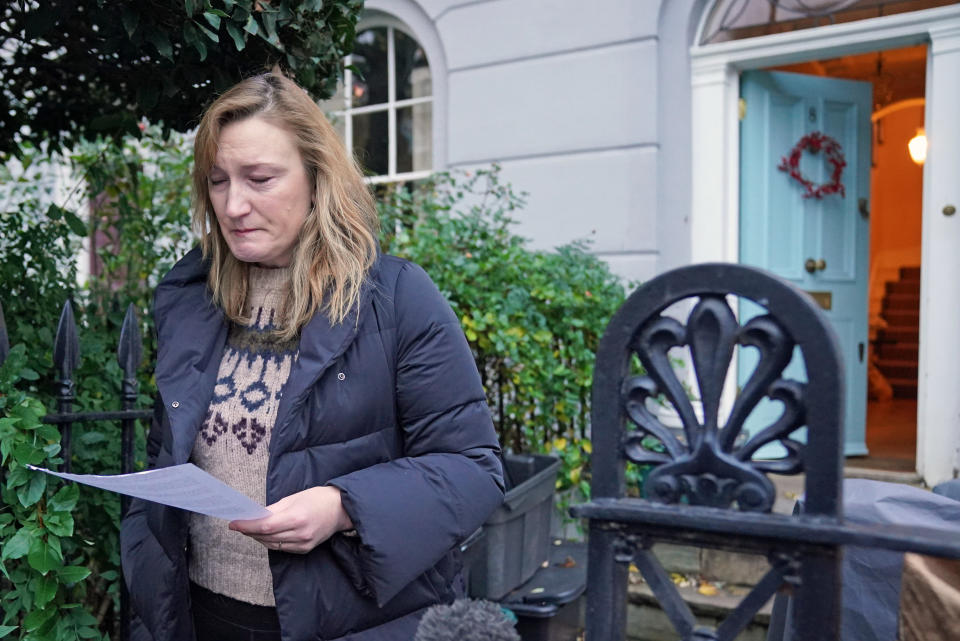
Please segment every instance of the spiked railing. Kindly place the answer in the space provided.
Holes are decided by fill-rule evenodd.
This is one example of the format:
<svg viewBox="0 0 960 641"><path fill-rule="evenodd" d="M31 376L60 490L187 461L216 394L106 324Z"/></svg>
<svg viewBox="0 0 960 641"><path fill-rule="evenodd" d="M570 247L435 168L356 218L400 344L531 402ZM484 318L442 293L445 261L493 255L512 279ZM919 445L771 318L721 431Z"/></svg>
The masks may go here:
<svg viewBox="0 0 960 641"><path fill-rule="evenodd" d="M72 455L72 427L76 423L119 420L121 424L121 473L133 472L135 424L137 420L149 420L152 416L152 410L137 408L138 386L136 374L142 360L143 348L136 311L132 304L128 306L122 326L116 357L124 376L120 382L122 408L116 411L74 412L75 394L74 374L80 363L79 339L71 302L67 300L62 308L54 344L53 359L57 375L56 412L43 417L43 423L58 425L61 436L61 448L63 459L61 471L70 472ZM130 639L130 619L128 597L125 584L121 580L121 640ZM10 347L2 306L0 306L0 366L7 357ZM121 514L125 514L129 506L129 497L121 496Z"/></svg>

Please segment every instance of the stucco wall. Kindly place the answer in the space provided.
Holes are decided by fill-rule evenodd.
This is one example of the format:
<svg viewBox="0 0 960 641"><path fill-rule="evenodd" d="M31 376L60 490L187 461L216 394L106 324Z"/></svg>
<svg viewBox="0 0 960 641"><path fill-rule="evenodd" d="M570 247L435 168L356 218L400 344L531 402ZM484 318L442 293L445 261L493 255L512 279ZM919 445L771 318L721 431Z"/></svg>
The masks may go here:
<svg viewBox="0 0 960 641"><path fill-rule="evenodd" d="M680 154L672 154L673 167L661 167L659 132L662 126L660 88L664 82L689 85L686 61L690 13L697 0L671 0L668 14L662 11L661 0L485 0L367 0L368 9L386 11L407 22L419 38L435 38L442 50L443 78L434 77L446 96L441 141L445 166L468 169L498 161L513 187L528 192L528 205L519 215L519 232L540 248L550 248L579 238L591 238L593 251L608 261L616 272L629 279L645 280L664 267L684 263L690 249L683 202L689 202L689 190L684 185L683 131L689 132L689 89L671 93L677 105L668 105L671 132L680 132ZM658 232L660 202L668 204L670 221ZM665 66L659 52L667 41L671 63ZM661 12L667 15L666 28L676 32L664 41ZM665 180L671 189L665 200L659 192L658 184ZM668 249L671 259L661 266L661 249Z"/></svg>

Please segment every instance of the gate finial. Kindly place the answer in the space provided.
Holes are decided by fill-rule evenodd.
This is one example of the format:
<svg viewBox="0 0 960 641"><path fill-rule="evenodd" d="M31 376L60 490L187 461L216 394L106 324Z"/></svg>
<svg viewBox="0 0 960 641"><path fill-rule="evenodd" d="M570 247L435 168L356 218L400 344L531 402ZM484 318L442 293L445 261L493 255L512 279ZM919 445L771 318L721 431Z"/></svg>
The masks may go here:
<svg viewBox="0 0 960 641"><path fill-rule="evenodd" d="M8 334L4 317L2 304L0 304L0 367L4 363L10 350Z"/></svg>
<svg viewBox="0 0 960 641"><path fill-rule="evenodd" d="M79 344L74 316L71 301L68 299L63 306L58 324L53 356L54 364L59 373L62 380L71 380L73 372L79 364Z"/></svg>
<svg viewBox="0 0 960 641"><path fill-rule="evenodd" d="M128 306L122 325L117 353L118 362L124 373L124 379L135 379L137 370L142 360L142 343L135 308L131 302Z"/></svg>

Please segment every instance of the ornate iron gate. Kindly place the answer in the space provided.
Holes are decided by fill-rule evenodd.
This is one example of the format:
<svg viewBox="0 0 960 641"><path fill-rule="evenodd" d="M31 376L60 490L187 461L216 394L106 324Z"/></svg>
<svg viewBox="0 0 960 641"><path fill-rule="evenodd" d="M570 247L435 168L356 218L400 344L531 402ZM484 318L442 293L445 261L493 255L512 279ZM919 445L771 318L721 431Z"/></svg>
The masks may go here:
<svg viewBox="0 0 960 641"><path fill-rule="evenodd" d="M587 641L621 641L625 636L628 563L635 563L683 641L732 641L772 595L783 588L794 593L794 613L786 633L793 640L823 641L838 638L841 607L841 547L852 544L960 558L960 538L933 531L888 526L882 529L844 523L842 510L843 378L836 337L813 301L791 285L759 269L733 264L705 264L681 268L653 279L632 294L612 319L598 349L592 394L592 501L572 508L573 516L589 519L587 610ZM701 628L651 549L655 542L669 542L760 554L768 558L770 569L717 629ZM804 514L790 516L771 513L775 492L768 474L806 474ZM728 372L740 346L758 350L759 364L723 416L721 408ZM669 349L687 347L704 409L700 419L670 361ZM742 433L744 420L764 397L781 402L784 411L772 424L753 434ZM652 466L644 486L645 499L626 497L625 472L627 463ZM661 423L648 404L659 398L670 402L683 422L682 433L675 433ZM729 303L731 297L749 298L768 312L741 325ZM808 381L787 379L782 373L796 353L803 361ZM787 451L784 458L769 460L753 459L759 447L777 442ZM664 311L685 301L690 314L683 322ZM635 356L646 371L642 375L631 365ZM795 431L806 426L806 442L799 440Z"/></svg>

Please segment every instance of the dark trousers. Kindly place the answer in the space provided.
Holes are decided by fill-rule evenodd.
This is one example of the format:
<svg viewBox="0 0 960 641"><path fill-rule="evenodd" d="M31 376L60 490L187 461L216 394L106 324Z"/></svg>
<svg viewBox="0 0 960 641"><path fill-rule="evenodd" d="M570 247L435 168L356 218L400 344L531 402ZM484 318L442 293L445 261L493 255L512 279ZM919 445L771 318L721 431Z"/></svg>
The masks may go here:
<svg viewBox="0 0 960 641"><path fill-rule="evenodd" d="M281 641L279 622L275 608L255 605L236 600L210 591L191 582L191 595L194 625L197 641Z"/></svg>

